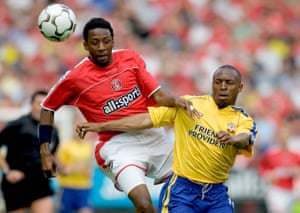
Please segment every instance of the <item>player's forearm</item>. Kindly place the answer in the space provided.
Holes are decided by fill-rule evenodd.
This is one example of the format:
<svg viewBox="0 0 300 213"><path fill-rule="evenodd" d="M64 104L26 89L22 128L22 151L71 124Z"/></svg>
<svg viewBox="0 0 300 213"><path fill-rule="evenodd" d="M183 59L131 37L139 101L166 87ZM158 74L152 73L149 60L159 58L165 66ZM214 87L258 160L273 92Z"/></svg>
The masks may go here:
<svg viewBox="0 0 300 213"><path fill-rule="evenodd" d="M44 143L40 144L40 154L43 155L47 155L52 154L50 150L50 143Z"/></svg>
<svg viewBox="0 0 300 213"><path fill-rule="evenodd" d="M161 89L159 90L153 94L153 99L158 105L162 106L173 107L178 106L176 105L177 101L176 102L177 98L176 97L171 95L172 94L169 94Z"/></svg>
<svg viewBox="0 0 300 213"><path fill-rule="evenodd" d="M41 110L40 120L40 124L45 125L53 125L54 121L54 112L44 109Z"/></svg>
<svg viewBox="0 0 300 213"><path fill-rule="evenodd" d="M85 134L88 132L93 132L114 131L132 131L144 129L152 127L152 122L148 113L140 113L142 114L138 114L130 116L117 120L109 121L110 122L96 123L83 123L77 124L76 129L76 131L80 138L84 138Z"/></svg>
<svg viewBox="0 0 300 213"><path fill-rule="evenodd" d="M47 143L49 144L51 141L52 134L53 128L54 116L54 112L43 109L41 111L39 127L38 126L39 135L38 133L39 141L40 145ZM46 147L45 148L46 150Z"/></svg>
<svg viewBox="0 0 300 213"><path fill-rule="evenodd" d="M238 148L244 148L249 145L250 137L249 135L245 133L240 133L242 134L239 134L235 136L232 137L231 143Z"/></svg>
<svg viewBox="0 0 300 213"><path fill-rule="evenodd" d="M198 110L193 107L193 103L189 100L169 94L161 89L160 89L152 95L153 100L159 105L161 106L172 107L180 107L184 108L192 119L197 118L201 118L201 114Z"/></svg>
<svg viewBox="0 0 300 213"><path fill-rule="evenodd" d="M121 119L103 123L100 124L100 131L105 131L109 130L116 131L131 131L144 129L153 127L153 125L149 114L147 113L140 113L142 114L138 114L126 117Z"/></svg>

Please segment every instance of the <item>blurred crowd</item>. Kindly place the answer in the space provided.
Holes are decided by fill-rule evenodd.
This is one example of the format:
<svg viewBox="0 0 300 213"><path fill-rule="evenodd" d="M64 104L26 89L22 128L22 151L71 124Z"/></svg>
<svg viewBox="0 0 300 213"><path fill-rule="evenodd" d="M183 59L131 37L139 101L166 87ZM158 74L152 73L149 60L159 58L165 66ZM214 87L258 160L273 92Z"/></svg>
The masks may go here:
<svg viewBox="0 0 300 213"><path fill-rule="evenodd" d="M8 108L20 107L31 93L38 89L49 89L59 77L81 59L86 53L82 47L81 32L83 24L92 16L101 16L110 20L115 30L115 48L128 48L136 50L145 58L149 71L155 75L162 85L176 95L191 94L200 94L208 92L212 73L220 64L231 64L239 68L243 74L245 86L238 102L256 119L259 130L259 135L256 147L259 153L263 153L274 141L274 133L280 126L281 121L288 113L300 111L300 100L297 96L297 91L300 91L300 9L298 0L175 0L67 0L63 1L31 0L2 0L0 6L0 108ZM40 34L37 24L37 16L48 3L62 2L72 8L77 17L77 26L75 34L65 42L49 42Z"/></svg>

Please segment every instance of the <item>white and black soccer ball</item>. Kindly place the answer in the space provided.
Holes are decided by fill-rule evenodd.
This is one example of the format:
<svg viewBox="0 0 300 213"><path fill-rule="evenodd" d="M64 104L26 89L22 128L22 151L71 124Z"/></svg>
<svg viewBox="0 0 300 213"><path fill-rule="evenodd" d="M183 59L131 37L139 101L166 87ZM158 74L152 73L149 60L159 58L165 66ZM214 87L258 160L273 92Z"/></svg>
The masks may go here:
<svg viewBox="0 0 300 213"><path fill-rule="evenodd" d="M45 38L51 41L60 42L65 40L71 36L74 32L76 28L76 17L73 11L67 6L63 4L56 3L54 4L48 5L47 7L43 9L38 18L38 26L40 31Z"/></svg>

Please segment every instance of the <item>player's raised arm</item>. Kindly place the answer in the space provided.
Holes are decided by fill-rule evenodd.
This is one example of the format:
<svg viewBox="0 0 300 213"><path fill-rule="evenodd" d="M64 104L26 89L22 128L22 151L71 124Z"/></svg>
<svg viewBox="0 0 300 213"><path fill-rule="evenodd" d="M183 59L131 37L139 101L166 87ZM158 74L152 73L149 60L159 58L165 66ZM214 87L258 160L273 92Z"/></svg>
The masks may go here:
<svg viewBox="0 0 300 213"><path fill-rule="evenodd" d="M42 109L41 112L40 122L39 129L39 133L40 151L42 167L43 172L46 177L51 177L55 176L55 174L56 166L54 162L54 158L51 152L50 145L53 127L54 119L54 112L44 109Z"/></svg>
<svg viewBox="0 0 300 213"><path fill-rule="evenodd" d="M139 113L141 114L130 115L132 116L124 117L124 118L112 121L100 123L80 123L76 125L76 131L79 137L82 139L84 138L87 132L92 132L113 131L132 131L144 129L153 127L152 121L148 113Z"/></svg>
<svg viewBox="0 0 300 213"><path fill-rule="evenodd" d="M201 113L196 110L193 105L192 102L186 99L180 97L174 96L168 93L161 89L160 89L152 95L153 100L158 104L161 106L174 107L181 107L187 110L188 113L190 117L195 118L199 118L201 117Z"/></svg>

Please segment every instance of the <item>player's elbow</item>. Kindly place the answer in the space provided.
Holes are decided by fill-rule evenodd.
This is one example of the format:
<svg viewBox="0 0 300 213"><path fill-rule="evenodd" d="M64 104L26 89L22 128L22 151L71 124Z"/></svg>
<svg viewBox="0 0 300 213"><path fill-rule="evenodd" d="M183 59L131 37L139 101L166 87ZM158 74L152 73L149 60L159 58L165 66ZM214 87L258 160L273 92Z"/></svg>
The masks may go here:
<svg viewBox="0 0 300 213"><path fill-rule="evenodd" d="M160 106L175 106L176 101L175 97L169 94L161 89L160 89L152 95L152 97L155 102L156 103Z"/></svg>

